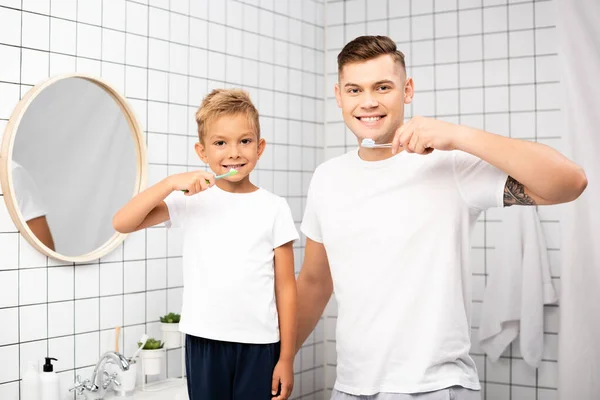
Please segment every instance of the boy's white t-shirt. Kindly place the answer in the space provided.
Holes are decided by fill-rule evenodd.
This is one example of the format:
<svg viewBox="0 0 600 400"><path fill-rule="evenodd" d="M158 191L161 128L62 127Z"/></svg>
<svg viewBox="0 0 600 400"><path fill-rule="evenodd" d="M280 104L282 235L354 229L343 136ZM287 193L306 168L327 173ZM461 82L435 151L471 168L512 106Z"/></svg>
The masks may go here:
<svg viewBox="0 0 600 400"><path fill-rule="evenodd" d="M47 215L47 211L43 204L40 191L34 180L25 168L18 163L14 161L12 163L12 174L14 189L19 209L25 221L28 221L38 217Z"/></svg>
<svg viewBox="0 0 600 400"><path fill-rule="evenodd" d="M429 155L402 153L383 161L369 162L361 160L356 149L329 161L317 167L310 185L307 204L301 230L310 239L324 244L329 261L338 308L336 336L337 354L337 372L335 389L355 395L369 395L381 392L414 393L437 390L456 385L472 389L480 388L475 364L469 355L470 345L471 278L469 263L471 231L481 211L493 207L503 207L503 190L508 175L472 155L459 151L446 152L435 151Z"/></svg>
<svg viewBox="0 0 600 400"><path fill-rule="evenodd" d="M291 211L285 199L260 188L253 193L230 193L214 187L192 196L186 196L179 192L174 192L165 199L170 217L167 226L181 227L183 231L183 301L180 325L180 331L195 336L222 341L265 344L279 341L278 315L275 298L274 279L274 249L298 238Z"/></svg>

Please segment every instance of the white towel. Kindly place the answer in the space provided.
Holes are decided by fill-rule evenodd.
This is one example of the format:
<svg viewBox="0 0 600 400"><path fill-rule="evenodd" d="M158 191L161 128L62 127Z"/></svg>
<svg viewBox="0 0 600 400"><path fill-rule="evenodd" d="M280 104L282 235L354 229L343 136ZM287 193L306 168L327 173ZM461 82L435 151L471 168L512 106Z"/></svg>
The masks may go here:
<svg viewBox="0 0 600 400"><path fill-rule="evenodd" d="M484 295L479 333L480 346L494 363L520 332L520 349L524 359L530 365L537 368L541 360L543 351L543 336L544 304L551 304L557 301L556 293L552 284L547 249L542 227L535 207L523 206L515 206L504 209L506 213L503 224L502 240L496 248L496 252L501 258L498 269L490 273Z"/></svg>

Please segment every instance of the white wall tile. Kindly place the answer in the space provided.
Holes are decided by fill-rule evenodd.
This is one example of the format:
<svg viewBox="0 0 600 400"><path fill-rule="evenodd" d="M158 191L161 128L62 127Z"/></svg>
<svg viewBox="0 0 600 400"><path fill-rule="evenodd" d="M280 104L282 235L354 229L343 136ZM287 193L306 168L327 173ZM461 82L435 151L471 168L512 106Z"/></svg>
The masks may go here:
<svg viewBox="0 0 600 400"><path fill-rule="evenodd" d="M447 65L439 65L435 67L435 81L436 89L453 89L458 87L458 78L459 74L458 69L458 64L449 64Z"/></svg>
<svg viewBox="0 0 600 400"><path fill-rule="evenodd" d="M46 52L34 50L24 49L22 51L21 82L32 85L38 84L49 76L49 54Z"/></svg>
<svg viewBox="0 0 600 400"><path fill-rule="evenodd" d="M459 18L459 35L465 35L478 34L482 32L482 19L483 17L481 9L470 9L468 10L462 10L458 12Z"/></svg>
<svg viewBox="0 0 600 400"><path fill-rule="evenodd" d="M18 242L19 238L17 233L8 233L0 235L0 246L2 247L3 251L2 257L0 259L0 270L17 269L18 267Z"/></svg>
<svg viewBox="0 0 600 400"><path fill-rule="evenodd" d="M22 5L22 9L40 14L49 15L50 11L50 0L23 0ZM16 3L17 8L20 6Z"/></svg>
<svg viewBox="0 0 600 400"><path fill-rule="evenodd" d="M75 333L84 333L94 331L99 329L99 298L92 298L90 299L75 300Z"/></svg>
<svg viewBox="0 0 600 400"><path fill-rule="evenodd" d="M40 15L26 12L22 12L22 46L39 50L49 50L49 44L50 20L48 16Z"/></svg>
<svg viewBox="0 0 600 400"><path fill-rule="evenodd" d="M104 297L100 299L100 330L114 328L122 325L123 317L123 296L110 296L108 297Z"/></svg>
<svg viewBox="0 0 600 400"><path fill-rule="evenodd" d="M456 12L446 13L436 14L434 20L435 36L440 37L457 36L458 32L458 17Z"/></svg>
<svg viewBox="0 0 600 400"><path fill-rule="evenodd" d="M484 35L483 41L484 51L484 58L488 59L507 58L509 51L509 47L506 33L493 33ZM511 49L511 55L512 53L512 47Z"/></svg>
<svg viewBox="0 0 600 400"><path fill-rule="evenodd" d="M54 52L58 52L72 55L76 55L76 36L77 26L75 22L54 18L52 18L50 22L50 50Z"/></svg>
<svg viewBox="0 0 600 400"><path fill-rule="evenodd" d="M0 309L0 319L1 317L4 325L2 330L0 330L0 346L6 346L4 345L14 344L19 342L19 325L18 321L19 315L19 309L15 307L11 308Z"/></svg>
<svg viewBox="0 0 600 400"><path fill-rule="evenodd" d="M410 61L412 65L430 65L434 63L434 41L430 40L422 41L418 47L417 46L412 55L411 61Z"/></svg>
<svg viewBox="0 0 600 400"><path fill-rule="evenodd" d="M45 268L34 268L36 269L19 270L20 296L20 305L26 305L47 302L47 276Z"/></svg>
<svg viewBox="0 0 600 400"><path fill-rule="evenodd" d="M483 22L484 32L488 33L491 32L502 32L508 30L508 11L506 6L501 6L499 7L492 7L483 9Z"/></svg>
<svg viewBox="0 0 600 400"><path fill-rule="evenodd" d="M124 264L124 293L128 293L139 292L146 290L146 265L144 261L125 261Z"/></svg>
<svg viewBox="0 0 600 400"><path fill-rule="evenodd" d="M128 294L124 295L124 325L130 325L144 323L146 319L145 308L145 301L146 293L137 293L135 294Z"/></svg>
<svg viewBox="0 0 600 400"><path fill-rule="evenodd" d="M148 33L148 22L149 18L148 15L149 11L147 6L140 4L132 2L127 2L126 7L126 28L127 32L146 36Z"/></svg>
<svg viewBox="0 0 600 400"><path fill-rule="evenodd" d="M123 263L119 262L113 262L109 263L106 263L100 266L100 296L108 296L123 293Z"/></svg>
<svg viewBox="0 0 600 400"><path fill-rule="evenodd" d="M147 321L159 321L159 317L164 315L168 313L166 305L167 303L166 290L154 290L149 292L148 292L146 297Z"/></svg>
<svg viewBox="0 0 600 400"><path fill-rule="evenodd" d="M102 0L77 0L77 17L78 21L83 22L88 24L99 25L101 24L102 6Z"/></svg>
<svg viewBox="0 0 600 400"><path fill-rule="evenodd" d="M189 21L189 17L171 12L170 17L170 41L186 45L191 41L189 40L190 34Z"/></svg>
<svg viewBox="0 0 600 400"><path fill-rule="evenodd" d="M21 45L21 11L0 7L0 26L2 26L2 38L1 40L2 44L16 45L17 46Z"/></svg>
<svg viewBox="0 0 600 400"><path fill-rule="evenodd" d="M215 51L222 52L226 50L225 40L226 36L226 28L222 25L217 24L208 22L208 36L211 40L208 40L208 49Z"/></svg>
<svg viewBox="0 0 600 400"><path fill-rule="evenodd" d="M511 111L528 111L536 109L535 100L535 87L532 85L525 85L523 86L514 86L510 88L511 98Z"/></svg>
<svg viewBox="0 0 600 400"><path fill-rule="evenodd" d="M0 271L0 307L10 307L18 305L19 297L19 272L15 270L16 271Z"/></svg>
<svg viewBox="0 0 600 400"><path fill-rule="evenodd" d="M509 41L510 55L511 57L524 56L530 56L534 54L534 35L533 31L519 31L515 32L509 32Z"/></svg>
<svg viewBox="0 0 600 400"><path fill-rule="evenodd" d="M164 10L152 7L150 7L148 13L148 35L151 37L165 40L169 40L169 34L170 22L169 13Z"/></svg>
<svg viewBox="0 0 600 400"><path fill-rule="evenodd" d="M75 298L82 298L98 296L99 294L99 265L78 265L75 269Z"/></svg>
<svg viewBox="0 0 600 400"><path fill-rule="evenodd" d="M83 58L77 57L76 60L76 70L77 72L93 76L99 76L101 73L101 63L100 61Z"/></svg>
<svg viewBox="0 0 600 400"><path fill-rule="evenodd" d="M509 15L508 16L509 27L511 30L522 29L532 29L534 25L533 3L525 3L523 4L512 4L508 6Z"/></svg>
<svg viewBox="0 0 600 400"><path fill-rule="evenodd" d="M101 59L101 28L94 26L87 25L79 23L77 26L77 55L83 57L95 59Z"/></svg>
<svg viewBox="0 0 600 400"><path fill-rule="evenodd" d="M99 354L99 332L92 332L90 333L80 334L75 336L75 367L77 368L95 365L98 360Z"/></svg>
<svg viewBox="0 0 600 400"><path fill-rule="evenodd" d="M157 259L153 260L147 260L147 290L152 290L165 288L167 283L167 270L166 259Z"/></svg>
<svg viewBox="0 0 600 400"><path fill-rule="evenodd" d="M17 104L20 98L19 93L19 86L14 84L0 83L0 118L8 119L12 112L15 104ZM0 208L0 228L4 231L14 230L12 222L5 207Z"/></svg>
<svg viewBox="0 0 600 400"><path fill-rule="evenodd" d="M529 57L525 58L509 59L510 81L511 84L532 83L535 81L535 62L533 57Z"/></svg>
<svg viewBox="0 0 600 400"><path fill-rule="evenodd" d="M536 130L535 126L536 122L536 117L534 112L527 112L523 113L513 113L511 116L511 137L520 138L529 138L535 135ZM513 94L511 91L511 107L514 100Z"/></svg>
<svg viewBox="0 0 600 400"><path fill-rule="evenodd" d="M459 61L475 61L483 59L483 38L480 36L471 36L467 37L459 37Z"/></svg>
<svg viewBox="0 0 600 400"><path fill-rule="evenodd" d="M450 91L442 91L436 93L436 113L439 115L451 115L458 114L458 108L459 104L458 99L458 90L452 90Z"/></svg>
<svg viewBox="0 0 600 400"><path fill-rule="evenodd" d="M75 311L74 301L52 303L48 304L48 336L49 338L73 334L75 329L74 325Z"/></svg>
<svg viewBox="0 0 600 400"><path fill-rule="evenodd" d="M20 315L19 320L20 324L20 328L19 332L20 336L20 342L24 342L42 339L47 337L47 331L48 327L47 322L47 307L46 303L41 305L36 305L20 307L19 309Z"/></svg>
<svg viewBox="0 0 600 400"><path fill-rule="evenodd" d="M55 372L58 372L71 369L74 367L74 358L75 340L74 336L67 336L48 340L48 355L58 360L53 362Z"/></svg>
<svg viewBox="0 0 600 400"><path fill-rule="evenodd" d="M3 61L0 65L0 80L7 82L11 82L18 83L20 79L20 65L21 59L20 50L16 47L0 45L0 57Z"/></svg>
<svg viewBox="0 0 600 400"><path fill-rule="evenodd" d="M462 63L459 65L460 71L460 87L464 88L473 87L479 87L483 85L483 64L480 62L469 62L467 63Z"/></svg>
<svg viewBox="0 0 600 400"><path fill-rule="evenodd" d="M113 0L108 2L102 3L102 25L105 27L122 31L125 31L126 27L126 4L125 0Z"/></svg>

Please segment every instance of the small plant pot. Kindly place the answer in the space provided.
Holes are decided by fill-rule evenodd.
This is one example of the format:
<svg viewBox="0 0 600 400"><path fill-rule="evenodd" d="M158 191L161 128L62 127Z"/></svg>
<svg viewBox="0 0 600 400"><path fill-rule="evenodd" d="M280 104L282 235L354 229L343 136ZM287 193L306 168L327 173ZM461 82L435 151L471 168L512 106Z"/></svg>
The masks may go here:
<svg viewBox="0 0 600 400"><path fill-rule="evenodd" d="M139 355L142 361L144 374L147 375L156 375L161 374L162 360L166 352L164 347L160 349L152 350L142 350Z"/></svg>
<svg viewBox="0 0 600 400"><path fill-rule="evenodd" d="M179 323L161 323L162 340L165 345L165 347L169 349L181 347L181 334L179 330Z"/></svg>

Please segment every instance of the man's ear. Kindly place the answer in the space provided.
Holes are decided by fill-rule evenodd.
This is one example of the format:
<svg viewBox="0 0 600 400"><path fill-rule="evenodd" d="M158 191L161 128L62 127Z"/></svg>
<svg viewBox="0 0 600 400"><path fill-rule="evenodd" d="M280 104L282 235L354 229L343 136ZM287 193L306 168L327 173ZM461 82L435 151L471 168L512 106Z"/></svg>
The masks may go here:
<svg viewBox="0 0 600 400"><path fill-rule="evenodd" d="M207 159L205 148L202 142L200 141L201 142L196 142L194 147L197 154L200 159L206 164L208 164L208 157Z"/></svg>
<svg viewBox="0 0 600 400"><path fill-rule="evenodd" d="M409 105L412 101L414 96L414 83L413 79L409 77L406 81L404 88L404 103Z"/></svg>
<svg viewBox="0 0 600 400"><path fill-rule="evenodd" d="M339 83L336 83L335 86L335 92L336 102L339 108L341 108L342 107L341 102L341 93Z"/></svg>
<svg viewBox="0 0 600 400"><path fill-rule="evenodd" d="M258 157L260 158L262 155L264 151L266 146L266 142L265 139L261 138L258 142Z"/></svg>

